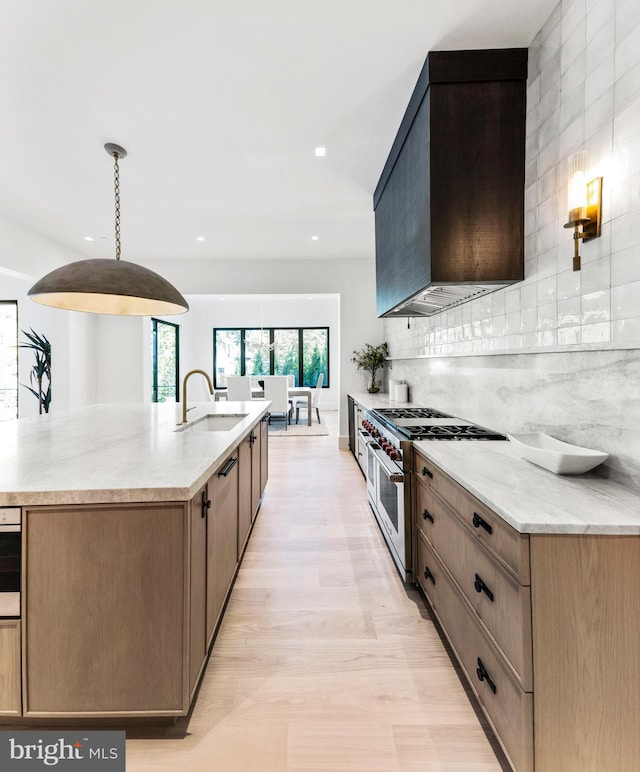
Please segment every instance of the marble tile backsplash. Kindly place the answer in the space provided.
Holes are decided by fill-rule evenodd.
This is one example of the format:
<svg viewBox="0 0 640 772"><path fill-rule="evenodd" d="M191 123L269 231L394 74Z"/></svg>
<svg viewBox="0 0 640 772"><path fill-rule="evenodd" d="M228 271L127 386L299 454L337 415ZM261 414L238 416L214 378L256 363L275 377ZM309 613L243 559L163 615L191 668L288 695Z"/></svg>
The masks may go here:
<svg viewBox="0 0 640 772"><path fill-rule="evenodd" d="M544 432L563 441L607 452L611 458L594 473L609 477L640 493L640 350L621 350L546 352L512 355L441 357L395 360L385 370L385 377L406 381L409 386L409 401L433 407L502 432Z"/></svg>
<svg viewBox="0 0 640 772"><path fill-rule="evenodd" d="M468 355L626 347L640 345L640 113L640 3L636 0L561 0L530 46L527 111L525 215L525 281L427 318L397 319L385 320L385 335L392 358L427 357L431 355ZM603 217L601 238L581 245L582 271L572 271L572 232L563 228L566 217L567 179L566 162L569 155L579 149L587 150L591 176L603 175Z"/></svg>

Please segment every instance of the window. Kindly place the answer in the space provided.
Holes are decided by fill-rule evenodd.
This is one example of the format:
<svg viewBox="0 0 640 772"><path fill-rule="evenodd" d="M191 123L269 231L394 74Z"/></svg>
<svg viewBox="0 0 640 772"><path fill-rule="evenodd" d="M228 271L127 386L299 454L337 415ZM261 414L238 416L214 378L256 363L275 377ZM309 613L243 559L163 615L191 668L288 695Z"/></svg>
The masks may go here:
<svg viewBox="0 0 640 772"><path fill-rule="evenodd" d="M6 420L18 418L18 334L17 301L0 301L0 420Z"/></svg>
<svg viewBox="0 0 640 772"><path fill-rule="evenodd" d="M175 324L158 320L152 318L152 402L179 402L179 326Z"/></svg>
<svg viewBox="0 0 640 772"><path fill-rule="evenodd" d="M314 327L310 328L266 328L262 329L246 328L215 328L213 332L214 384L216 388L226 388L226 378L231 375L294 375L296 386L315 386L319 373L324 373L323 388L329 388L329 327Z"/></svg>

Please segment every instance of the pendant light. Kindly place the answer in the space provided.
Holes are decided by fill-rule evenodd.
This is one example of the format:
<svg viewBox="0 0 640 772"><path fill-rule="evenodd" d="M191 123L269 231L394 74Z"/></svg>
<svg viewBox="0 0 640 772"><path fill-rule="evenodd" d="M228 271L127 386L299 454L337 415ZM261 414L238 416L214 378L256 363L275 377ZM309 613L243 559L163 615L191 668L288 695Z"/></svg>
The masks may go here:
<svg viewBox="0 0 640 772"><path fill-rule="evenodd" d="M132 315L168 315L182 313L189 309L188 303L177 289L157 273L139 265L121 260L120 219L119 159L126 157L126 149L112 143L106 143L105 149L114 159L115 205L115 236L116 252L115 259L90 259L69 263L51 272L38 281L29 291L28 295L38 303L63 309L105 314Z"/></svg>

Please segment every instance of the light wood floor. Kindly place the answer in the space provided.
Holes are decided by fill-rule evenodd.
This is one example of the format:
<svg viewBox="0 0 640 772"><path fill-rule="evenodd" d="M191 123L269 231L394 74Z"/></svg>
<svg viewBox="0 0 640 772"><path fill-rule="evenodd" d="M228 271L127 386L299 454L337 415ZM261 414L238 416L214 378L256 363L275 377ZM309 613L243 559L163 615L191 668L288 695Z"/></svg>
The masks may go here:
<svg viewBox="0 0 640 772"><path fill-rule="evenodd" d="M337 414L323 413L332 430L329 437L271 438L269 480L263 502L188 725L145 739L127 741L127 772L165 772L183 770L190 772L370 772L497 772L502 769L417 591L404 589L366 502L365 483L351 454L336 449Z"/></svg>

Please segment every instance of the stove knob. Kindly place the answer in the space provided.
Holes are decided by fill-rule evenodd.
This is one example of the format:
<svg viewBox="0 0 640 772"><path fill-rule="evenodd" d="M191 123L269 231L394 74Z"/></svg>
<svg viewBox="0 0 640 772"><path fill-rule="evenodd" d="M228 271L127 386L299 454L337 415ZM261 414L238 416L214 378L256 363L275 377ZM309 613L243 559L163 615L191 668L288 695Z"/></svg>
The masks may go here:
<svg viewBox="0 0 640 772"><path fill-rule="evenodd" d="M397 450L394 449L389 452L389 455L392 460L396 460L399 458L399 454Z"/></svg>

